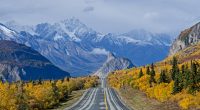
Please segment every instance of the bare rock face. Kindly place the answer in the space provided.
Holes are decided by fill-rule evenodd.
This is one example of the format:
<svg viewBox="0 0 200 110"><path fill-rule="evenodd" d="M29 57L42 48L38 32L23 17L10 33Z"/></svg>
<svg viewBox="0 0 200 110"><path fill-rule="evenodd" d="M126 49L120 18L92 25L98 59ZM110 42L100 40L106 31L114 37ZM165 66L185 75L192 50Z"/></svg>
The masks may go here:
<svg viewBox="0 0 200 110"><path fill-rule="evenodd" d="M15 82L13 81L24 80L37 80L41 78L42 79L59 79L70 76L69 73L62 70L55 66L47 59L41 55L41 54L34 50L22 44L19 44L13 41L0 40L0 76L4 81Z"/></svg>
<svg viewBox="0 0 200 110"><path fill-rule="evenodd" d="M114 71L117 70L126 69L134 67L134 66L130 60L125 58L119 58L115 56L111 53L109 53L106 61L101 68L96 71L94 75L96 75L100 77L106 77L109 73Z"/></svg>
<svg viewBox="0 0 200 110"><path fill-rule="evenodd" d="M185 30L181 32L181 33L178 38L174 41L170 49L170 54L168 55L172 55L181 50L191 45L193 45L197 44L200 40L200 23L197 23L197 24L188 29Z"/></svg>

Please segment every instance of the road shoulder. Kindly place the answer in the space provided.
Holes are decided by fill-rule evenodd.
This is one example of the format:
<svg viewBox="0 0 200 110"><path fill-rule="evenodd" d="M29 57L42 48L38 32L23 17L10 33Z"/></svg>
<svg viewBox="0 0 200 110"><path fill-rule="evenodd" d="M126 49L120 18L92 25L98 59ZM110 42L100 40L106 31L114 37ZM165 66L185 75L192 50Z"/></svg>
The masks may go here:
<svg viewBox="0 0 200 110"><path fill-rule="evenodd" d="M124 88L119 89L121 90L117 90L117 91L126 104L130 107L135 110L180 110L180 108L177 103L171 102L164 102L164 103L157 101L158 100L148 98L145 94L145 93L142 92L138 90L134 89L130 87L126 87Z"/></svg>
<svg viewBox="0 0 200 110"><path fill-rule="evenodd" d="M53 109L49 109L52 110L64 110L64 109L69 107L73 105L74 103L78 102L85 92L87 90L77 90L79 91L74 91L69 95L69 99L68 97L67 100L62 101L60 104Z"/></svg>

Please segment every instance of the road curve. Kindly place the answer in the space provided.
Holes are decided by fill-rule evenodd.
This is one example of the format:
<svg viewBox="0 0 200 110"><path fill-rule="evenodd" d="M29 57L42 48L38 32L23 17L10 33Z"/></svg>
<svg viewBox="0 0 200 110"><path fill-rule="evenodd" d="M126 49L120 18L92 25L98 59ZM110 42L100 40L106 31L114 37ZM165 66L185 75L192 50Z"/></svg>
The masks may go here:
<svg viewBox="0 0 200 110"><path fill-rule="evenodd" d="M64 109L67 110L132 110L126 106L121 99L115 90L111 88L107 87L106 86L106 82L105 78L102 78L101 81L101 86L96 88L92 88L87 90L77 103L73 104L71 107Z"/></svg>

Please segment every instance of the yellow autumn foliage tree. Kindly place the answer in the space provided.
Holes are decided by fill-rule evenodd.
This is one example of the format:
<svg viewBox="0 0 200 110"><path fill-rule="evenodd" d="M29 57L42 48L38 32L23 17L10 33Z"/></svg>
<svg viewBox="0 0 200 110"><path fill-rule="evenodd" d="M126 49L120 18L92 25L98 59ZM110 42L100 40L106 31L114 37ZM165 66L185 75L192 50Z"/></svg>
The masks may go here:
<svg viewBox="0 0 200 110"><path fill-rule="evenodd" d="M147 68L149 65L141 67L133 68L126 70L119 70L114 72L110 74L109 75L107 79L110 86L116 89L119 89L125 86L127 86L131 87L135 89L138 89L144 92L148 97L157 99L158 100L162 102L168 101L169 100L177 102L181 108L185 109L189 109L190 107L194 107L198 109L200 109L200 91L196 90L197 91L192 94L188 93L188 88L182 88L182 89L179 93L175 94L173 94L174 81L172 80L171 75L171 71L170 71L172 68L171 63L168 59L168 62L160 62L156 64L155 63L154 71L155 69L155 74L154 79L155 77L155 82L152 83L152 85L150 85L150 74L147 74ZM161 82L160 84L160 74L162 70L165 70L166 74L165 75L167 83ZM182 65L187 65L188 67L192 67L191 66L190 62L184 62L180 64L178 64L179 69L180 67L181 69ZM142 70L144 74L142 77L138 77L139 75L140 70ZM195 62L198 66L198 64L200 61L200 60L196 60ZM200 85L200 83L199 83L194 86L195 87L200 90L200 88L197 88L198 85ZM184 81L183 78L180 78L179 81ZM200 72L200 68L199 69L198 67L197 72ZM194 76L196 77L200 77L200 76ZM184 76L182 77L186 77L188 76Z"/></svg>
<svg viewBox="0 0 200 110"><path fill-rule="evenodd" d="M42 110L50 108L54 108L52 107L57 104L63 99L67 99L71 92L76 90L85 89L97 86L98 82L98 77L94 76L90 77L70 78L68 78L60 80L51 81L51 80L46 81L42 81L22 82L11 83L5 82L7 83L0 82L0 110L23 110L21 109L28 110Z"/></svg>

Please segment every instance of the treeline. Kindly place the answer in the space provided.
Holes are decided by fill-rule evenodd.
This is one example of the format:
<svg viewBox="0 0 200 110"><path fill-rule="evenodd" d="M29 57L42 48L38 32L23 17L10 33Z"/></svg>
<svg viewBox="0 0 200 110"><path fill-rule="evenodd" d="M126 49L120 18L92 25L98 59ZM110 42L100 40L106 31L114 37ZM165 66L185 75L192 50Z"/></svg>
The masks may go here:
<svg viewBox="0 0 200 110"><path fill-rule="evenodd" d="M117 89L121 88L125 86L130 86L134 88L138 89L144 92L151 98L155 98L162 102L170 100L173 101L177 101L182 108L187 109L190 107L200 108L200 65L198 61L193 61L182 64L178 64L178 60L174 57L172 61L171 60L170 65L165 63L164 65L156 65L152 64L145 67L133 68L135 69L117 71L113 74L109 75L108 81L111 86L117 88Z"/></svg>
<svg viewBox="0 0 200 110"><path fill-rule="evenodd" d="M196 61L191 61L190 64L190 69L188 65L189 64L185 64L181 65L181 68L178 67L178 63L176 58L174 57L172 62L172 66L171 77L174 82L173 91L174 94L178 93L182 91L184 89L188 91L188 93L194 94L194 95L198 92L200 91L200 66L198 62Z"/></svg>
<svg viewBox="0 0 200 110"><path fill-rule="evenodd" d="M0 82L0 110L42 110L46 109L51 108L63 100L66 100L71 93L72 91L90 88L90 87L94 87L98 85L98 77L93 76L91 77L71 78L67 78L60 80L52 80L44 81L40 80L36 81L24 82L20 81L15 83L11 83L5 82L6 83Z"/></svg>

